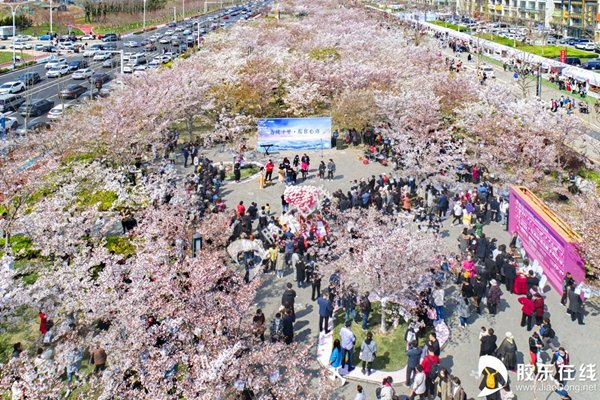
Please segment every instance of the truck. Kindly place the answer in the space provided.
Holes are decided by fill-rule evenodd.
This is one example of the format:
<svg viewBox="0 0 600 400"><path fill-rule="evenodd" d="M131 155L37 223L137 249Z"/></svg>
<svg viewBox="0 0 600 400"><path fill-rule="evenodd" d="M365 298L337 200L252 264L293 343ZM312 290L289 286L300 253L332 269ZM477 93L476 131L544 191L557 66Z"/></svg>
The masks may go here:
<svg viewBox="0 0 600 400"><path fill-rule="evenodd" d="M11 26L1 26L0 29L0 39L5 40L13 36L13 27Z"/></svg>

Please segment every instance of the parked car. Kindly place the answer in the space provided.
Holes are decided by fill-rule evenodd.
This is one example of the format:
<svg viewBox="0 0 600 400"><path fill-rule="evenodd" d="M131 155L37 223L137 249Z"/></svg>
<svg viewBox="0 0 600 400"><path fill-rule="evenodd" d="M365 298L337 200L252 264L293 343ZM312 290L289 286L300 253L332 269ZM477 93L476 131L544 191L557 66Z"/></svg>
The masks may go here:
<svg viewBox="0 0 600 400"><path fill-rule="evenodd" d="M487 65L481 65L479 68L479 70L482 74L485 73L487 78L493 78L495 77L493 68L491 66Z"/></svg>
<svg viewBox="0 0 600 400"><path fill-rule="evenodd" d="M38 43L34 45L34 50L37 51L43 51L44 47L45 47L47 46L41 43Z"/></svg>
<svg viewBox="0 0 600 400"><path fill-rule="evenodd" d="M9 48L13 48L16 50L21 50L32 49L33 47L31 44L27 43L16 43L10 45Z"/></svg>
<svg viewBox="0 0 600 400"><path fill-rule="evenodd" d="M147 52L152 52L157 50L157 47L153 44L151 43L144 46L144 51Z"/></svg>
<svg viewBox="0 0 600 400"><path fill-rule="evenodd" d="M598 59L594 59L592 60L588 60L581 64L581 67L588 70L596 70L600 69L600 60Z"/></svg>
<svg viewBox="0 0 600 400"><path fill-rule="evenodd" d="M120 59L116 58L111 58L106 60L102 63L102 67L105 68L113 68L117 67L120 63Z"/></svg>
<svg viewBox="0 0 600 400"><path fill-rule="evenodd" d="M56 53L58 49L54 46L48 45L47 46L43 46L42 49L43 52L54 53Z"/></svg>
<svg viewBox="0 0 600 400"><path fill-rule="evenodd" d="M581 65L581 60L577 57L567 57L566 60L566 64L570 65L574 65L576 66ZM557 61L560 61L560 57L558 57L553 60Z"/></svg>
<svg viewBox="0 0 600 400"><path fill-rule="evenodd" d="M124 42L123 45L124 47L133 48L139 47L141 45L138 42L134 41L126 41L128 42Z"/></svg>
<svg viewBox="0 0 600 400"><path fill-rule="evenodd" d="M0 112L15 111L26 101L21 95L13 94L4 94L0 96Z"/></svg>
<svg viewBox="0 0 600 400"><path fill-rule="evenodd" d="M44 121L31 121L33 122L29 122L26 126L22 126L16 130L16 134L23 135L28 132L37 132L50 129L51 127L49 123Z"/></svg>
<svg viewBox="0 0 600 400"><path fill-rule="evenodd" d="M73 60L68 63L69 69L73 72L82 68L86 68L88 66L88 62L85 60Z"/></svg>
<svg viewBox="0 0 600 400"><path fill-rule="evenodd" d="M46 74L48 78L56 78L61 77L70 73L69 65L65 64L60 64L49 70L48 70L47 74Z"/></svg>
<svg viewBox="0 0 600 400"><path fill-rule="evenodd" d="M37 72L26 72L25 74L18 76L18 80L24 83L25 85L30 86L35 84L41 81L42 80L40 74Z"/></svg>
<svg viewBox="0 0 600 400"><path fill-rule="evenodd" d="M78 70L73 73L72 78L72 79L77 80L82 80L91 78L93 72L91 69L87 68L83 68Z"/></svg>
<svg viewBox="0 0 600 400"><path fill-rule="evenodd" d="M26 104L22 104L19 108L19 113L24 117L34 117L39 116L45 113L55 106L53 101L46 99L33 99L32 101Z"/></svg>
<svg viewBox="0 0 600 400"><path fill-rule="evenodd" d="M67 104L60 104L52 108L48 113L47 118L50 120L54 120L59 119L63 116L65 111L73 107L73 104L65 103Z"/></svg>
<svg viewBox="0 0 600 400"><path fill-rule="evenodd" d="M94 35L90 34L87 34L82 36L81 35L80 40L84 41L82 40L93 40L95 39Z"/></svg>
<svg viewBox="0 0 600 400"><path fill-rule="evenodd" d="M8 131L12 131L16 129L18 127L19 123L18 119L14 117L5 117L5 129Z"/></svg>
<svg viewBox="0 0 600 400"><path fill-rule="evenodd" d="M53 35L47 34L48 35L43 35L38 38L38 40L43 41L49 41L53 40Z"/></svg>
<svg viewBox="0 0 600 400"><path fill-rule="evenodd" d="M590 41L591 42L585 42L576 44L575 47L577 49L594 51L596 47L596 45L595 43Z"/></svg>
<svg viewBox="0 0 600 400"><path fill-rule="evenodd" d="M65 64L67 63L67 59L63 57L56 57L46 63L45 68L45 69L49 70L59 65Z"/></svg>
<svg viewBox="0 0 600 400"><path fill-rule="evenodd" d="M10 94L19 93L25 90L26 89L25 84L21 81L10 81L12 82L7 82L1 85L0 86L0 94Z"/></svg>
<svg viewBox="0 0 600 400"><path fill-rule="evenodd" d="M115 42L118 40L118 36L117 35L113 33L110 33L102 36L102 42Z"/></svg>
<svg viewBox="0 0 600 400"><path fill-rule="evenodd" d="M93 61L104 61L112 57L112 54L108 52L106 52L102 51L104 52L99 52L94 55L93 57Z"/></svg>
<svg viewBox="0 0 600 400"><path fill-rule="evenodd" d="M90 78L92 83L93 84L97 86L98 84L102 85L110 80L110 76L108 74L101 72L94 72Z"/></svg>
<svg viewBox="0 0 600 400"><path fill-rule="evenodd" d="M85 92L87 89L83 86L79 84L68 84L64 89L59 92L58 96L59 98L68 99L75 99Z"/></svg>

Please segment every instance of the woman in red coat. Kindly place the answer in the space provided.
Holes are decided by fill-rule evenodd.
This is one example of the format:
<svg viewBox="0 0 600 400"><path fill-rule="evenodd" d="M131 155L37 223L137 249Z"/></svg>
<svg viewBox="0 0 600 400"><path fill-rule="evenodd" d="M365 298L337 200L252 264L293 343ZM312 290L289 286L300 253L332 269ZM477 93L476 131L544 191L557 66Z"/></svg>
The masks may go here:
<svg viewBox="0 0 600 400"><path fill-rule="evenodd" d="M521 297L517 300L522 304L522 313L521 326L523 327L527 325L527 330L530 331L532 330L532 317L535 310L534 302L532 300L532 296L529 292L526 297Z"/></svg>
<svg viewBox="0 0 600 400"><path fill-rule="evenodd" d="M535 320L535 324L539 326L541 325L543 321L544 311L544 300L539 293L536 293L533 298L534 310Z"/></svg>
<svg viewBox="0 0 600 400"><path fill-rule="evenodd" d="M44 335L47 333L48 329L48 323L46 315L40 310L39 314L40 320L40 324L39 329L42 335Z"/></svg>

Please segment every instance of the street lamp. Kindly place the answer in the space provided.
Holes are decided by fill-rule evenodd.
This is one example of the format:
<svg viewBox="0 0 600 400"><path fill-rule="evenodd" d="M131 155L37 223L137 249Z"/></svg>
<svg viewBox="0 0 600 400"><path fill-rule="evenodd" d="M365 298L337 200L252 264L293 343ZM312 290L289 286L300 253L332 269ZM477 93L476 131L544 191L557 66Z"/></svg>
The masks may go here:
<svg viewBox="0 0 600 400"><path fill-rule="evenodd" d="M53 5L52 0L50 0L50 32L51 36L53 32Z"/></svg>
<svg viewBox="0 0 600 400"><path fill-rule="evenodd" d="M16 69L16 52L15 47L16 27L16 23L15 18L16 20L16 8L11 5L10 6L12 15L13 29L12 41L13 53L13 69Z"/></svg>
<svg viewBox="0 0 600 400"><path fill-rule="evenodd" d="M182 0L182 20L185 20L185 0Z"/></svg>
<svg viewBox="0 0 600 400"><path fill-rule="evenodd" d="M146 8L147 0L143 0L143 30L145 33L146 23Z"/></svg>
<svg viewBox="0 0 600 400"><path fill-rule="evenodd" d="M176 23L177 19L176 18L176 6L173 7L173 11L174 15L173 13L174 18L173 22Z"/></svg>

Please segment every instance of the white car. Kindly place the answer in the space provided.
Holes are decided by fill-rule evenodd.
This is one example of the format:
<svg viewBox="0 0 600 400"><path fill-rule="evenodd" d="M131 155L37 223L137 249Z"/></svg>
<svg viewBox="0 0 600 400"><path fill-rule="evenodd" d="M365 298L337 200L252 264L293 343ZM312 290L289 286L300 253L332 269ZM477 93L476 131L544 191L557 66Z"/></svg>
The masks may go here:
<svg viewBox="0 0 600 400"><path fill-rule="evenodd" d="M28 43L15 43L13 46L12 44L8 47L10 48L14 48L15 50L19 50L32 49L32 45Z"/></svg>
<svg viewBox="0 0 600 400"><path fill-rule="evenodd" d="M60 58L56 58L51 61L47 62L45 66L46 69L49 70L59 65L65 64L67 63L67 59L63 57L58 57Z"/></svg>
<svg viewBox="0 0 600 400"><path fill-rule="evenodd" d="M19 123L19 121L14 117L5 117L5 128L7 131L16 129L18 127Z"/></svg>
<svg viewBox="0 0 600 400"><path fill-rule="evenodd" d="M587 42L589 43L584 43L578 44L574 47L577 49L594 51L596 47L596 43L592 42Z"/></svg>
<svg viewBox="0 0 600 400"><path fill-rule="evenodd" d="M167 30L164 34L165 36L169 36L173 35L174 31L172 30Z"/></svg>
<svg viewBox="0 0 600 400"><path fill-rule="evenodd" d="M81 40L93 40L95 39L93 35L89 34L85 34L87 35L83 35L80 39Z"/></svg>
<svg viewBox="0 0 600 400"><path fill-rule="evenodd" d="M130 63L128 63L124 65L123 69L123 73L133 73L134 69L136 66L137 65Z"/></svg>
<svg viewBox="0 0 600 400"><path fill-rule="evenodd" d="M93 49L88 49L83 52L83 57L94 57L95 55L99 50Z"/></svg>
<svg viewBox="0 0 600 400"><path fill-rule="evenodd" d="M64 112L65 111L74 106L70 103L66 103L64 104L60 104L54 107L48 112L47 117L50 120L54 120L59 119L63 116Z"/></svg>
<svg viewBox="0 0 600 400"><path fill-rule="evenodd" d="M64 43L60 43L58 47L65 50L74 50L75 46L76 45L72 42L62 42Z"/></svg>
<svg viewBox="0 0 600 400"><path fill-rule="evenodd" d="M162 37L159 41L160 44L166 44L170 43L170 37L166 36Z"/></svg>
<svg viewBox="0 0 600 400"><path fill-rule="evenodd" d="M110 58L111 58L111 53L107 52L99 52L95 54L93 58L93 61L104 61Z"/></svg>
<svg viewBox="0 0 600 400"><path fill-rule="evenodd" d="M61 77L68 74L70 71L69 66L66 64L62 64L50 69L47 73L47 77L50 78L56 78Z"/></svg>
<svg viewBox="0 0 600 400"><path fill-rule="evenodd" d="M122 46L130 48L139 47L139 43L135 41L128 41L122 44L124 45Z"/></svg>
<svg viewBox="0 0 600 400"><path fill-rule="evenodd" d="M160 60L154 59L148 63L148 68L153 68L151 69L158 68L158 66L162 64Z"/></svg>
<svg viewBox="0 0 600 400"><path fill-rule="evenodd" d="M0 88L0 94L6 94L19 93L25 90L26 88L23 82L19 81L13 81L11 82L7 82L1 85Z"/></svg>
<svg viewBox="0 0 600 400"><path fill-rule="evenodd" d="M493 68L491 66L487 65L482 65L479 68L479 72L480 70L481 74L485 73L487 78L493 78L495 77Z"/></svg>
<svg viewBox="0 0 600 400"><path fill-rule="evenodd" d="M28 35L19 35L15 36L15 41L18 42L24 42L32 40L32 36Z"/></svg>
<svg viewBox="0 0 600 400"><path fill-rule="evenodd" d="M80 69L74 72L72 76L72 79L77 80L84 80L92 77L93 71L89 68L83 68L85 69Z"/></svg>

